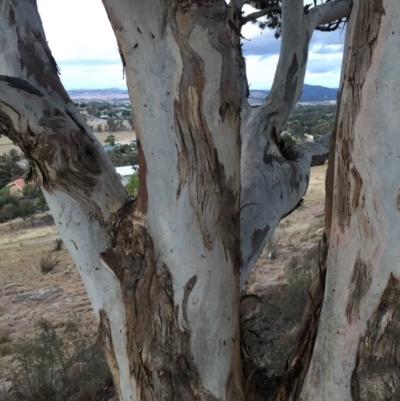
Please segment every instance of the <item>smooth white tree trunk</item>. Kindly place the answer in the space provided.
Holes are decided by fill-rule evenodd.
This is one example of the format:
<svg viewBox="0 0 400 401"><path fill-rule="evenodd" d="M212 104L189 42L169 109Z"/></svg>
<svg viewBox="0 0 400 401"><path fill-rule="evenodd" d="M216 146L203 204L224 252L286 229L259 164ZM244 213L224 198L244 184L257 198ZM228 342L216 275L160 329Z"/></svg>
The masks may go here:
<svg viewBox="0 0 400 401"><path fill-rule="evenodd" d="M354 2L346 44L348 51L343 70L344 83L342 87L336 124L333 174L328 173L327 212L327 238L328 252L326 262L326 283L322 271L319 289L312 293L314 308L310 308L309 320L298 340L309 343L307 359L301 356L302 347L298 344L290 361L285 385L281 390L279 400L330 401L398 400L400 395L400 373L398 340L400 333L400 264L400 249L398 245L400 234L400 157L399 115L400 99L399 52L395 50L400 47L400 8L397 0L359 1ZM325 291L322 303L321 288Z"/></svg>

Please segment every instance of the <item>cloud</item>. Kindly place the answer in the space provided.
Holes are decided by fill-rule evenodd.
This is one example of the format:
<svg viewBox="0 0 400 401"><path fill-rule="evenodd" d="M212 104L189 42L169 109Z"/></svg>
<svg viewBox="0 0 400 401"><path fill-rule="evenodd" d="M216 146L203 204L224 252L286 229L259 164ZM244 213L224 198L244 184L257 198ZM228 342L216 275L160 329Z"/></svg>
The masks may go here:
<svg viewBox="0 0 400 401"><path fill-rule="evenodd" d="M76 89L97 89L114 87L122 89L126 89L126 82L123 78L122 65L101 65L91 68L85 65L79 66L75 65L61 66L61 75L60 77L67 90Z"/></svg>
<svg viewBox="0 0 400 401"><path fill-rule="evenodd" d="M250 56L259 56L266 57L279 54L281 40L274 37L272 30L267 30L256 36L248 40L242 40L243 46L243 53L245 57Z"/></svg>
<svg viewBox="0 0 400 401"><path fill-rule="evenodd" d="M116 65L120 65L122 69L121 59L84 59L76 58L74 59L60 60L59 59L58 64L61 68L64 66L95 66Z"/></svg>
<svg viewBox="0 0 400 401"><path fill-rule="evenodd" d="M126 88L126 84L122 77L122 67L115 37L103 6L99 0L69 0L65 2L50 0L37 0L48 41L54 56L61 69L61 79L67 89L82 88L102 88L113 87ZM274 31L267 29L261 32L259 27L250 23L243 28L243 36L249 40L243 40L243 50L247 65L248 79L252 89L269 89L274 78L280 47L280 41L274 38ZM310 44L310 48L306 79L306 83L313 84L319 84L331 87L338 87L344 38L344 33L339 31L328 33L316 31ZM253 11L249 7L248 12Z"/></svg>

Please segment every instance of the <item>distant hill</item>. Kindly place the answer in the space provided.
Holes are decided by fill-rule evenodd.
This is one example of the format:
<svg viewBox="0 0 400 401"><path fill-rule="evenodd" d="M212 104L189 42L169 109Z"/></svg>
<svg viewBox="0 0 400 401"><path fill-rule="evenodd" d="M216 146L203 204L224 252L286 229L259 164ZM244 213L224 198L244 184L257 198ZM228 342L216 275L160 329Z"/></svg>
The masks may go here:
<svg viewBox="0 0 400 401"><path fill-rule="evenodd" d="M337 101L337 89L327 88L327 87L304 84L302 93L299 102L314 102L333 101ZM270 92L267 90L250 90L250 95L249 100L251 104L258 104L262 102L268 94Z"/></svg>
<svg viewBox="0 0 400 401"><path fill-rule="evenodd" d="M118 101L129 100L128 91L123 89L115 88L110 88L106 89L98 89L94 90L88 89L80 89L67 91L72 99L83 99L87 100L91 99L100 100L113 101L117 100ZM304 84L303 90L299 102L319 102L336 100L337 96L337 89L327 88L328 87L310 85ZM262 102L269 93L267 90L251 90L249 100L251 104L258 104Z"/></svg>
<svg viewBox="0 0 400 401"><path fill-rule="evenodd" d="M121 101L125 100L129 100L128 92L126 89L112 88L105 89L83 89L69 90L68 92L71 98L71 99L88 100L103 100L110 101L117 100Z"/></svg>

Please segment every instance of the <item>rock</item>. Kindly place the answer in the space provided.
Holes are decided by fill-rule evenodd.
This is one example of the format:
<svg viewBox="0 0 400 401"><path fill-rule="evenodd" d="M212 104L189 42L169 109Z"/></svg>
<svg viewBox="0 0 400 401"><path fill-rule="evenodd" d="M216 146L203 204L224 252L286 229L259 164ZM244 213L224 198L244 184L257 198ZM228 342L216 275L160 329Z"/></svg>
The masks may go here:
<svg viewBox="0 0 400 401"><path fill-rule="evenodd" d="M0 401L16 401L17 399L17 395L16 391L12 388L12 383L8 381L0 383Z"/></svg>
<svg viewBox="0 0 400 401"><path fill-rule="evenodd" d="M44 301L46 300L55 294L58 294L63 292L64 291L60 288L55 286L54 287L44 288L37 291L30 291L16 295L13 300L15 302L21 302L40 301Z"/></svg>

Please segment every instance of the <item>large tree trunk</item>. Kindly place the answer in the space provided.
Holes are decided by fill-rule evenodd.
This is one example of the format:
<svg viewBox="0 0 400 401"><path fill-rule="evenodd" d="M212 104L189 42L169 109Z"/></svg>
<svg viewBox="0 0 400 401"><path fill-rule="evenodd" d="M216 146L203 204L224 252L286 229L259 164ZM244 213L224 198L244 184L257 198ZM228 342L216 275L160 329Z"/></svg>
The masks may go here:
<svg viewBox="0 0 400 401"><path fill-rule="evenodd" d="M279 146L279 134L300 94L306 68L308 46L313 30L325 17L331 6L305 14L302 0L285 0L282 19L286 22L279 68L270 96L261 107L252 110L247 103L244 66L238 39L239 11L223 1L102 0L118 40L126 73L138 140L140 181L139 197L132 202L122 187L110 162L62 87L53 58L47 45L35 3L30 0L4 0L0 5L0 133L9 136L23 151L30 162L32 176L42 187L60 233L80 272L99 322L99 340L106 354L121 401L142 400L245 400L246 394L240 359L239 318L239 277L244 282L262 248L281 218L296 206L306 190L312 156L327 152L326 138L318 144L296 146L289 153ZM348 12L349 0L334 0L336 4Z"/></svg>
<svg viewBox="0 0 400 401"><path fill-rule="evenodd" d="M41 184L60 233L80 272L99 321L99 340L106 353L120 400L245 400L244 385L240 360L239 319L239 257L240 119L240 99L237 95L236 73L233 69L234 45L226 21L227 10L223 1L190 6L161 1L104 1L124 58L139 147L140 185L138 200L129 200L110 163L62 87L44 35L34 2L27 1L4 1L1 6L1 47L0 111L1 133L9 136L25 153L31 164L35 178Z"/></svg>
<svg viewBox="0 0 400 401"><path fill-rule="evenodd" d="M313 304L298 343L291 358L285 384L281 390L278 400L339 401L399 400L400 396L400 372L398 339L400 335L400 264L400 250L398 244L400 236L400 197L399 193L400 149L399 127L400 123L400 79L399 72L400 54L397 50L400 43L400 8L397 0L360 0L354 3L347 43L349 47L344 69L344 83L342 88L336 126L336 142L332 174L328 173L327 229L328 253L326 261L326 284L322 265L320 286L313 294ZM321 290L325 292L321 311Z"/></svg>

